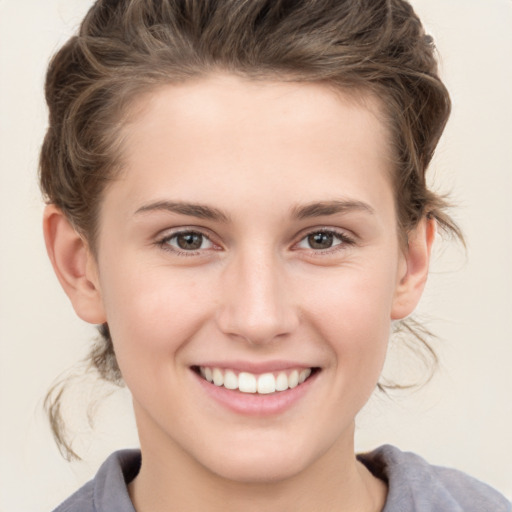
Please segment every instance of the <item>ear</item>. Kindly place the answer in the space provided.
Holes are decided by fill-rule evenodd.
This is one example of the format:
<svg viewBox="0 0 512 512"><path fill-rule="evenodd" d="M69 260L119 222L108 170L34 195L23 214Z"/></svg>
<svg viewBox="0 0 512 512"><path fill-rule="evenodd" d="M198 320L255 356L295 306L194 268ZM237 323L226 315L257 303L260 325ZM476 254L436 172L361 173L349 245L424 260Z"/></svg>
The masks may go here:
<svg viewBox="0 0 512 512"><path fill-rule="evenodd" d="M96 261L85 240L78 234L62 211L54 205L49 205L45 208L43 220L43 229L47 252L59 281L70 300L77 315L86 322L97 324L106 323L102 299L100 291Z"/></svg>
<svg viewBox="0 0 512 512"><path fill-rule="evenodd" d="M395 293L391 314L391 319L396 320L403 319L412 313L416 307L422 295L426 282L428 274L432 245L435 237L436 225L435 220L430 218L424 218L415 229L408 233L408 244L403 254L403 260L399 270L399 280Z"/></svg>

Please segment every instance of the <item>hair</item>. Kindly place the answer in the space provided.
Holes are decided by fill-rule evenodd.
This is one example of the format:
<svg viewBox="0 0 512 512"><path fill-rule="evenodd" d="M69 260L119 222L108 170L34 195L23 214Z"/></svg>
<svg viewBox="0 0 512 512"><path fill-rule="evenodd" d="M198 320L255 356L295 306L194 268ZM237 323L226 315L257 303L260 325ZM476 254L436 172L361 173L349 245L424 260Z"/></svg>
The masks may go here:
<svg viewBox="0 0 512 512"><path fill-rule="evenodd" d="M222 71L257 80L273 79L322 83L346 91L369 93L380 100L394 150L393 182L399 233L406 242L408 233L425 217L433 218L445 232L463 240L458 226L446 212L446 199L427 188L426 171L449 116L451 105L449 95L438 75L435 47L409 3L404 0L98 0L88 12L78 31L54 56L48 68L45 92L49 110L49 124L40 156L40 185L46 201L59 207L94 252L99 222L98 214L104 189L122 169L122 143L120 133L136 98L166 84L180 82ZM100 326L100 341L91 351L89 363L105 381L123 383L107 324ZM64 436L60 405L62 388L58 386L48 394L46 404L54 434L62 453L70 457L76 456ZM435 364L436 358L425 331L410 323L401 326L420 342L419 347Z"/></svg>

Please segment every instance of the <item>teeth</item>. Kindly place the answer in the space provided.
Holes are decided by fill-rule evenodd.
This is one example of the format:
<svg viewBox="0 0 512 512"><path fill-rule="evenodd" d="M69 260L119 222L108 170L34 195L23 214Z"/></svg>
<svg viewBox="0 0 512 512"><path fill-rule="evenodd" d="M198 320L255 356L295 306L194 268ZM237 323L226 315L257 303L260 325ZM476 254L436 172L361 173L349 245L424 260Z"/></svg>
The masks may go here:
<svg viewBox="0 0 512 512"><path fill-rule="evenodd" d="M257 392L261 394L268 394L276 392L276 382L275 378L272 373L267 373L259 376L257 382Z"/></svg>
<svg viewBox="0 0 512 512"><path fill-rule="evenodd" d="M280 372L277 377L275 387L277 391L283 391L288 389L288 379L287 375L283 372Z"/></svg>
<svg viewBox="0 0 512 512"><path fill-rule="evenodd" d="M252 374L245 372L241 372L238 377L238 387L241 392L250 393L255 393L257 390L257 384L256 377Z"/></svg>
<svg viewBox="0 0 512 512"><path fill-rule="evenodd" d="M224 376L224 387L231 390L238 389L239 384L238 379L234 372L230 371L227 371Z"/></svg>
<svg viewBox="0 0 512 512"><path fill-rule="evenodd" d="M300 372L299 375L298 383L300 384L304 382L311 373L311 369L305 369Z"/></svg>
<svg viewBox="0 0 512 512"><path fill-rule="evenodd" d="M213 382L215 385L220 387L221 386L224 384L224 376L220 369L216 368L214 368L213 371Z"/></svg>
<svg viewBox="0 0 512 512"><path fill-rule="evenodd" d="M295 369L288 373L282 371L276 375L272 373L265 373L257 376L248 372L242 372L237 375L233 370L222 370L218 368L200 367L199 370L203 378L217 386L223 386L228 389L233 390L237 389L241 392L246 393L250 393L269 394L294 388L303 383L311 374L311 368L299 370Z"/></svg>
<svg viewBox="0 0 512 512"><path fill-rule="evenodd" d="M299 381L299 374L297 370L293 370L288 379L289 386L290 388L294 388L298 385Z"/></svg>

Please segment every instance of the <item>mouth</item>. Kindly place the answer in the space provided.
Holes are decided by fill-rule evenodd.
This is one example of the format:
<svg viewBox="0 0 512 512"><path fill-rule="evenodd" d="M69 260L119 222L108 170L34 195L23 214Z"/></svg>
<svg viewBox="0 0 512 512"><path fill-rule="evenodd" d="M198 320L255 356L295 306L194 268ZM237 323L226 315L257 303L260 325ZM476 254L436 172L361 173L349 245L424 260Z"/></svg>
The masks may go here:
<svg viewBox="0 0 512 512"><path fill-rule="evenodd" d="M263 395L278 394L299 387L321 370L317 367L301 368L292 368L276 372L270 372L258 374L233 369L204 366L193 366L192 369L196 374L206 381L220 388L247 394L258 395Z"/></svg>

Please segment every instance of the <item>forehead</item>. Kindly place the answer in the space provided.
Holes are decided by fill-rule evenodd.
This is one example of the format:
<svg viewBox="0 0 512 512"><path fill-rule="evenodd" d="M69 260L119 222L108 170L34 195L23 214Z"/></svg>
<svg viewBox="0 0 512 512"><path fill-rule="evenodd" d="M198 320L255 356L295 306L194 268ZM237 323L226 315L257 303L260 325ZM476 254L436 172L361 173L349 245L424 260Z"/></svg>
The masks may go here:
<svg viewBox="0 0 512 512"><path fill-rule="evenodd" d="M137 125L157 122L155 114L161 112L160 121L166 124L168 129L176 128L189 139L195 131L199 137L209 130L218 135L220 127L235 132L253 130L255 135L269 129L286 128L281 135L293 135L293 125L299 131L307 124L311 130L307 135L311 141L331 133L338 136L341 123L349 127L342 135L346 140L351 139L352 127L364 123L369 130L378 131L384 143L388 134L382 121L384 108L379 99L369 92L361 89L343 89L327 83L286 81L263 79L258 80L230 74L215 73L178 83L163 85L139 96L132 104L125 131L129 138L137 129Z"/></svg>
<svg viewBox="0 0 512 512"><path fill-rule="evenodd" d="M177 84L167 85L141 97L134 105L130 121L124 126L123 167L120 183L139 202L186 194L188 199L203 202L229 200L223 195L226 187L233 188L242 201L263 194L275 205L282 203L289 197L291 201L325 200L342 196L374 194L377 186L389 186L390 155L388 133L381 119L379 101L368 94L351 94L322 84L251 80L229 75L219 74Z"/></svg>

